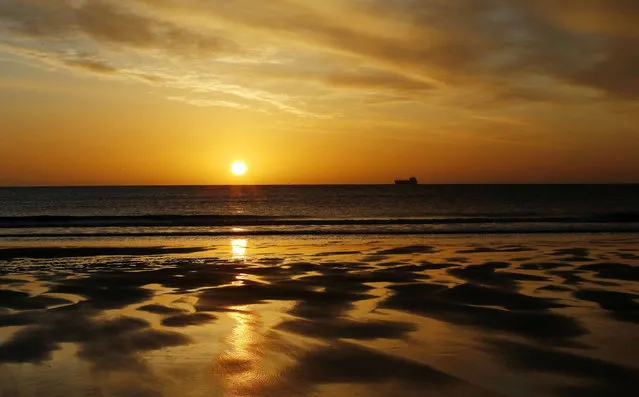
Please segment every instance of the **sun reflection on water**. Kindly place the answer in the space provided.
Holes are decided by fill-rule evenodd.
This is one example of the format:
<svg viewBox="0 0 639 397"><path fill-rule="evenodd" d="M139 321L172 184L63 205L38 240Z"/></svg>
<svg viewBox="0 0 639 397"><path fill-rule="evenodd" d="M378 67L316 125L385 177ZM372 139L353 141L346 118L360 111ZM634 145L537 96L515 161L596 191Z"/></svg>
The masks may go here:
<svg viewBox="0 0 639 397"><path fill-rule="evenodd" d="M251 312L249 306L233 306L228 316L235 322L233 330L227 339L229 350L222 355L218 360L215 367L217 375L221 377L228 396L248 395L246 393L254 389L263 383L260 365L260 361L258 334L259 322L255 317L255 313Z"/></svg>
<svg viewBox="0 0 639 397"><path fill-rule="evenodd" d="M244 239L231 239L231 254L232 260L246 260L246 255L248 244L248 240Z"/></svg>
<svg viewBox="0 0 639 397"><path fill-rule="evenodd" d="M245 311L249 308L247 307L239 306L230 308L237 311L228 313L229 315L236 323L230 338L230 342L234 349L234 354L236 358L248 362L251 358L249 347L253 339L252 334L253 334L251 324L251 315Z"/></svg>

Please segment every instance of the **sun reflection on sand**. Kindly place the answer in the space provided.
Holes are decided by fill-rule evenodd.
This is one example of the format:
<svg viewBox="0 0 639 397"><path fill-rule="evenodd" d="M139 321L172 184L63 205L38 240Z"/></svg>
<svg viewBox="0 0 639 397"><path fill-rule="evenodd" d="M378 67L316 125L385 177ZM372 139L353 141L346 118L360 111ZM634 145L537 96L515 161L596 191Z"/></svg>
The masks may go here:
<svg viewBox="0 0 639 397"><path fill-rule="evenodd" d="M248 244L248 240L244 239L231 239L231 256L232 260L246 260L246 255Z"/></svg>
<svg viewBox="0 0 639 397"><path fill-rule="evenodd" d="M260 305L253 305L233 306L229 307L228 319L233 322L232 329L225 339L225 350L216 360L213 366L215 377L224 391L223 396L241 396L280 395L281 388L289 385L289 380L281 376L289 369L297 364L297 358L294 352L297 348L288 338L285 342L273 330L283 319L282 313L290 309L290 303L277 302Z"/></svg>
<svg viewBox="0 0 639 397"><path fill-rule="evenodd" d="M259 323L249 306L235 306L230 308L229 316L235 323L234 327L227 340L229 348L218 360L215 366L216 375L220 376L227 395L244 395L264 383L263 375L260 366L260 362L258 334Z"/></svg>

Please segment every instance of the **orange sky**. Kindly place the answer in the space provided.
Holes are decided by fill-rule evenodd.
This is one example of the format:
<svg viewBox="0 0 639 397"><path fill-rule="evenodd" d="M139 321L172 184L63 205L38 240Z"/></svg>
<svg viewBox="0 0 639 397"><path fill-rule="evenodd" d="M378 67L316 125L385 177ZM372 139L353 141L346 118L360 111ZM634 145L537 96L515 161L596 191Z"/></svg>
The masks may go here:
<svg viewBox="0 0 639 397"><path fill-rule="evenodd" d="M416 175L422 183L547 182L639 182L639 24L639 2L591 0L383 0L233 0L11 0L0 2L0 185L386 183L398 176ZM245 160L250 170L244 177L233 176L228 169L234 160Z"/></svg>

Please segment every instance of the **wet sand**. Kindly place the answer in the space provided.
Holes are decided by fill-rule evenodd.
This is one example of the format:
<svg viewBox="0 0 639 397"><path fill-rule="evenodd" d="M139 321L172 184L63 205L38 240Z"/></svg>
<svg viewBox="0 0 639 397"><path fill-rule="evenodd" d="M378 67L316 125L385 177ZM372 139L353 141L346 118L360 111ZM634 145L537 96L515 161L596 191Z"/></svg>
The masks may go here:
<svg viewBox="0 0 639 397"><path fill-rule="evenodd" d="M623 396L636 394L639 364L639 238L632 235L581 235L375 237L263 237L166 241L140 240L133 245L111 240L87 244L46 242L32 248L27 241L0 249L0 396L461 396Z"/></svg>

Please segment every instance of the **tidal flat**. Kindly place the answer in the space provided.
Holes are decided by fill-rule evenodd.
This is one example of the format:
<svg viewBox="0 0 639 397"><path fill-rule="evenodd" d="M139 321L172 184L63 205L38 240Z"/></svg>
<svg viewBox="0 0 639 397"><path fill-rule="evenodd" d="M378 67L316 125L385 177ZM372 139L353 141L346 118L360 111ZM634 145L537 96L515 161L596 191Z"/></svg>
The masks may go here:
<svg viewBox="0 0 639 397"><path fill-rule="evenodd" d="M0 249L0 396L435 396L570 396L631 395L636 393L639 365L639 239L634 234L535 235L443 236L325 236L153 239L64 242L40 240L37 244L5 242Z"/></svg>

